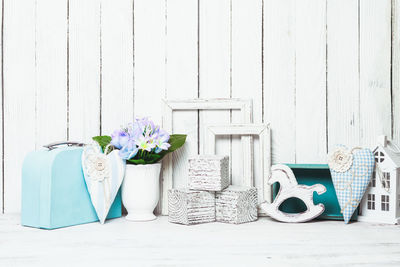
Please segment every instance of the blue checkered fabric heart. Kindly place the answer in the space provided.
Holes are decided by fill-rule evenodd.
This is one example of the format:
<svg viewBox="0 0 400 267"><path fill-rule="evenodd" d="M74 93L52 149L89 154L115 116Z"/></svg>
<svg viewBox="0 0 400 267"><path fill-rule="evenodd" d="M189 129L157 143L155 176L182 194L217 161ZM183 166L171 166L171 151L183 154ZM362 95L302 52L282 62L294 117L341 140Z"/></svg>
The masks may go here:
<svg viewBox="0 0 400 267"><path fill-rule="evenodd" d="M349 150L343 146L338 146L329 156L329 165L334 186L344 219L345 223L348 223L354 212L358 206L367 188L371 178L374 167L374 154L368 149L357 149Z"/></svg>

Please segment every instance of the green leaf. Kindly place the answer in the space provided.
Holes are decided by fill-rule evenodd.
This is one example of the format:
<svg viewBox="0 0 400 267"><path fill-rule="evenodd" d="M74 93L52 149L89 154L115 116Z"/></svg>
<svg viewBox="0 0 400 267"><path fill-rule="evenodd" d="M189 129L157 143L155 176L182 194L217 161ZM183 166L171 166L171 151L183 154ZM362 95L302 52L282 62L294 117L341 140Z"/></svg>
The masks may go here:
<svg viewBox="0 0 400 267"><path fill-rule="evenodd" d="M179 134L175 134L170 136L169 143L171 145L169 149L168 148L168 152L172 152L183 146L186 140L187 136L188 135Z"/></svg>
<svg viewBox="0 0 400 267"><path fill-rule="evenodd" d="M107 135L103 136L96 136L92 138L95 141L99 144L103 151L104 151L106 146L109 145L112 139L110 136L106 136Z"/></svg>
<svg viewBox="0 0 400 267"><path fill-rule="evenodd" d="M139 158L141 157L137 154L134 158L126 161L128 165L129 164L139 165L148 164L152 164L157 163L160 159L161 158L159 154L149 154L144 157L145 158Z"/></svg>
<svg viewBox="0 0 400 267"><path fill-rule="evenodd" d="M126 160L126 163L129 164L140 165L145 164L149 164L143 159L129 159L131 160Z"/></svg>
<svg viewBox="0 0 400 267"><path fill-rule="evenodd" d="M150 154L146 156L146 159L153 160L159 160L160 159L160 155L158 154Z"/></svg>

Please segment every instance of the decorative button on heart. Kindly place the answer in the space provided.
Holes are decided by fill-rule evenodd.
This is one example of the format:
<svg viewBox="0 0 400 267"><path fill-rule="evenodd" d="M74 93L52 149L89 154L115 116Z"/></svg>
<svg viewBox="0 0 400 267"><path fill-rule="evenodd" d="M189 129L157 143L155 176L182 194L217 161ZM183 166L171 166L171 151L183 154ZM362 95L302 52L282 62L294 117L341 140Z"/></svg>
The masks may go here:
<svg viewBox="0 0 400 267"><path fill-rule="evenodd" d="M99 158L96 164L96 170L101 171L105 169L105 161L103 159Z"/></svg>
<svg viewBox="0 0 400 267"><path fill-rule="evenodd" d="M328 165L329 163L330 168L337 172L345 172L350 169L351 166L353 162L353 156L351 152L351 151L346 150L348 149L344 147L339 147L333 151L329 156L329 160Z"/></svg>
<svg viewBox="0 0 400 267"><path fill-rule="evenodd" d="M100 146L97 144L93 144L85 147L82 156L82 165L86 183L91 199L93 205L95 209L99 219L102 224L104 223L108 213L122 183L124 177L125 167L125 163L118 154L118 150L113 151L107 155L102 152Z"/></svg>

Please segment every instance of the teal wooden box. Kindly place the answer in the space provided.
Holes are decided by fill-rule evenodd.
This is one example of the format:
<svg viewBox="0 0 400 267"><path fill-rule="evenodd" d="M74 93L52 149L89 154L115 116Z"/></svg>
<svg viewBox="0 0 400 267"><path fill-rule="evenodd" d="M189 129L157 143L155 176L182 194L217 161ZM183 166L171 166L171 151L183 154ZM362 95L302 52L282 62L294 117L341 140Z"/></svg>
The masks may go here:
<svg viewBox="0 0 400 267"><path fill-rule="evenodd" d="M311 185L319 183L325 186L327 190L323 195L319 195L314 191L314 204L322 203L325 207L325 211L316 219L344 220L340 210L340 208L330 173L329 166L325 164L285 164L291 168L298 182L298 184ZM284 212L291 213L296 213L304 211L306 208L305 204L300 199L289 199L282 203L279 209ZM275 183L273 186L273 198L274 200L279 190L279 184ZM351 220L356 220L358 212L358 208L357 208Z"/></svg>

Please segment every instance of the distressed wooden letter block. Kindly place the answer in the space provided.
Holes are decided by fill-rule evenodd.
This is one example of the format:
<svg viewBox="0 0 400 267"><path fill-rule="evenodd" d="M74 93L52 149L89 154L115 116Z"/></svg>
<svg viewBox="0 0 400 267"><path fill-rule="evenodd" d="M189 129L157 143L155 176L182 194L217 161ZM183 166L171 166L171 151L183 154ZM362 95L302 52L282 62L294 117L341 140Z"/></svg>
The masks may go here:
<svg viewBox="0 0 400 267"><path fill-rule="evenodd" d="M189 188L193 190L220 191L229 186L229 156L205 155L199 155L189 159L189 168L188 172L189 176L188 179Z"/></svg>
<svg viewBox="0 0 400 267"><path fill-rule="evenodd" d="M221 192L216 192L216 221L221 222L236 224L251 222L257 220L257 206L258 202L257 197L257 188L253 187L231 186Z"/></svg>
<svg viewBox="0 0 400 267"><path fill-rule="evenodd" d="M215 192L197 191L185 189L170 189L168 193L169 222L182 224L189 225L210 222L215 222Z"/></svg>

